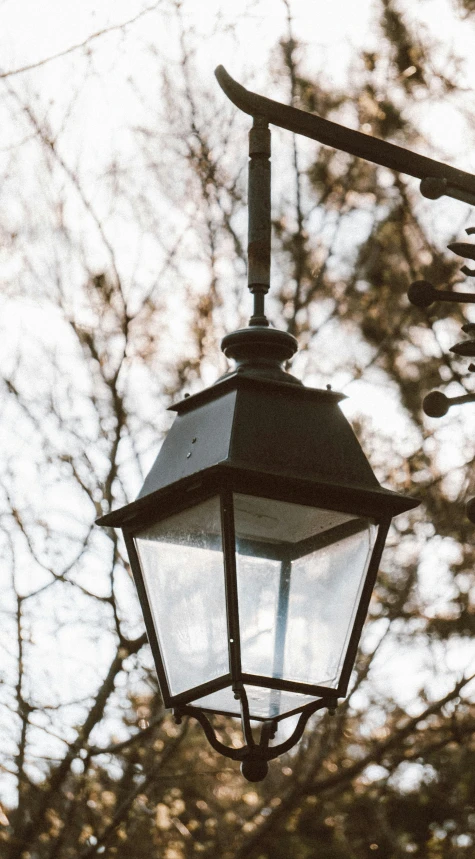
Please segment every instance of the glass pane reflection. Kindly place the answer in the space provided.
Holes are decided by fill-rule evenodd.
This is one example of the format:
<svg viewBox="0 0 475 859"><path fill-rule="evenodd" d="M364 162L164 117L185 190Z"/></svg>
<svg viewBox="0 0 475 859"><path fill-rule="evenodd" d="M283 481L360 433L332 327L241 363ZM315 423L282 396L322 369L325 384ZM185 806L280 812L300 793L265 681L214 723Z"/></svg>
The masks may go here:
<svg viewBox="0 0 475 859"><path fill-rule="evenodd" d="M324 686L331 689L337 688L340 675L376 536L377 528L371 521L347 514L245 495L235 495L236 556L241 639L242 671L249 673Z"/></svg>
<svg viewBox="0 0 475 859"><path fill-rule="evenodd" d="M156 631L172 696L229 672L224 577L219 498L215 497L177 514L139 533L135 540Z"/></svg>
<svg viewBox="0 0 475 859"><path fill-rule="evenodd" d="M251 719L265 720L281 716L286 713L290 713L316 700L315 696L309 696L302 694L245 685L245 689L247 694ZM232 688L228 687L193 701L193 705L217 712L240 716L240 709L239 702L234 697Z"/></svg>

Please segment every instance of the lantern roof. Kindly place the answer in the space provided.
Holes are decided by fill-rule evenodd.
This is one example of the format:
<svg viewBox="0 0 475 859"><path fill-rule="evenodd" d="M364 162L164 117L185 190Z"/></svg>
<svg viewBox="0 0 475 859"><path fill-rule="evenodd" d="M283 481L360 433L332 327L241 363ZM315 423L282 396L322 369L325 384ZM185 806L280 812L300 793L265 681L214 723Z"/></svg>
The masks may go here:
<svg viewBox="0 0 475 859"><path fill-rule="evenodd" d="M170 494L185 491L200 477L221 481L236 476L245 477L255 493L291 492L295 502L304 497L335 509L355 509L362 514L393 516L417 506L419 501L385 489L379 483L348 421L338 406L345 395L332 391L307 387L281 368L285 346L290 352L290 334L272 329L248 328L224 338L223 350L237 360L237 368L203 391L187 397L171 407L177 416L145 481L136 501L101 517L97 524L133 528L151 506L166 504ZM249 358L250 339L259 342L260 362ZM278 352L278 358L264 360L267 347ZM247 356L245 361L237 354L242 347Z"/></svg>

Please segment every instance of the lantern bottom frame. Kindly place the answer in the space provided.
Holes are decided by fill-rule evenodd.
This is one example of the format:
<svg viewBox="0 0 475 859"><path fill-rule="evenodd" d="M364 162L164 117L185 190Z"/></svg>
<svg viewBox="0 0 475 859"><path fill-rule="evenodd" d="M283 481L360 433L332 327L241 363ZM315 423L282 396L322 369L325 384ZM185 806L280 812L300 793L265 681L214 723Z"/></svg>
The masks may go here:
<svg viewBox="0 0 475 859"><path fill-rule="evenodd" d="M249 782L260 782L266 777L268 770L268 762L289 751L301 738L310 717L319 710L327 707L332 715L335 711L337 704L335 697L322 698L304 706L301 710L297 725L288 739L274 746L270 746L270 741L274 738L280 719L263 720L259 742L255 741L252 731L248 699L244 686L240 683L233 687L235 697L240 702L242 731L245 744L239 748L227 746L219 740L209 719L201 709L192 705L182 705L174 708L175 722L180 724L184 716L190 716L199 722L211 747L220 754L241 763L241 773ZM286 717L293 714L285 714Z"/></svg>

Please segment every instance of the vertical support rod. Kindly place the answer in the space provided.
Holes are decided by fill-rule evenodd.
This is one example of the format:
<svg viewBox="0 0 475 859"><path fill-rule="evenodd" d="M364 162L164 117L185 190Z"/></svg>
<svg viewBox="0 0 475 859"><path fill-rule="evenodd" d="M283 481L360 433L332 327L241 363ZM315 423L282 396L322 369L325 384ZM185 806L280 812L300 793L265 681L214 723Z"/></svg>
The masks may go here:
<svg viewBox="0 0 475 859"><path fill-rule="evenodd" d="M274 642L274 655L272 677L282 679L283 677L285 648L288 620L291 568L292 563L290 557L284 557L281 562L278 601L275 633ZM270 714L271 718L279 715L281 694L280 690L272 690L270 698Z"/></svg>
<svg viewBox="0 0 475 859"><path fill-rule="evenodd" d="M270 163L271 147L271 138L267 120L261 116L255 116L249 135L248 200L248 287L254 298L253 314L249 322L251 326L268 326L268 321L265 315L264 300L270 286L271 236L271 167Z"/></svg>
<svg viewBox="0 0 475 859"><path fill-rule="evenodd" d="M241 682L241 657L239 617L235 550L236 546L234 520L233 497L231 491L224 491L221 496L221 510L224 563L228 642L228 650L231 679L233 689L238 687Z"/></svg>
<svg viewBox="0 0 475 859"><path fill-rule="evenodd" d="M289 602L291 571L291 559L288 557L282 559L281 564L277 613L274 646L273 678L283 679L283 675L285 648L288 620Z"/></svg>

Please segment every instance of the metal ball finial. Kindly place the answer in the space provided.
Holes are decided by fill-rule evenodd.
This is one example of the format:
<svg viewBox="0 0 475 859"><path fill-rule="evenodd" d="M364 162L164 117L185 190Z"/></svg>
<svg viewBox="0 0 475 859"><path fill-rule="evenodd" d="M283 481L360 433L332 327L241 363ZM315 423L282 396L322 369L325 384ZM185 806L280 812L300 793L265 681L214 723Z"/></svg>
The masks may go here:
<svg viewBox="0 0 475 859"><path fill-rule="evenodd" d="M423 401L423 409L426 415L435 418L441 417L447 414L450 404L449 399L441 391L433 391L426 396Z"/></svg>
<svg viewBox="0 0 475 859"><path fill-rule="evenodd" d="M427 281L423 280L419 280L412 283L407 293L409 301L414 305L421 308L429 307L436 299L437 293L433 285Z"/></svg>
<svg viewBox="0 0 475 859"><path fill-rule="evenodd" d="M264 780L268 772L269 767L267 761L263 759L254 759L250 758L241 762L240 768L241 774L247 781L254 782L258 782Z"/></svg>

